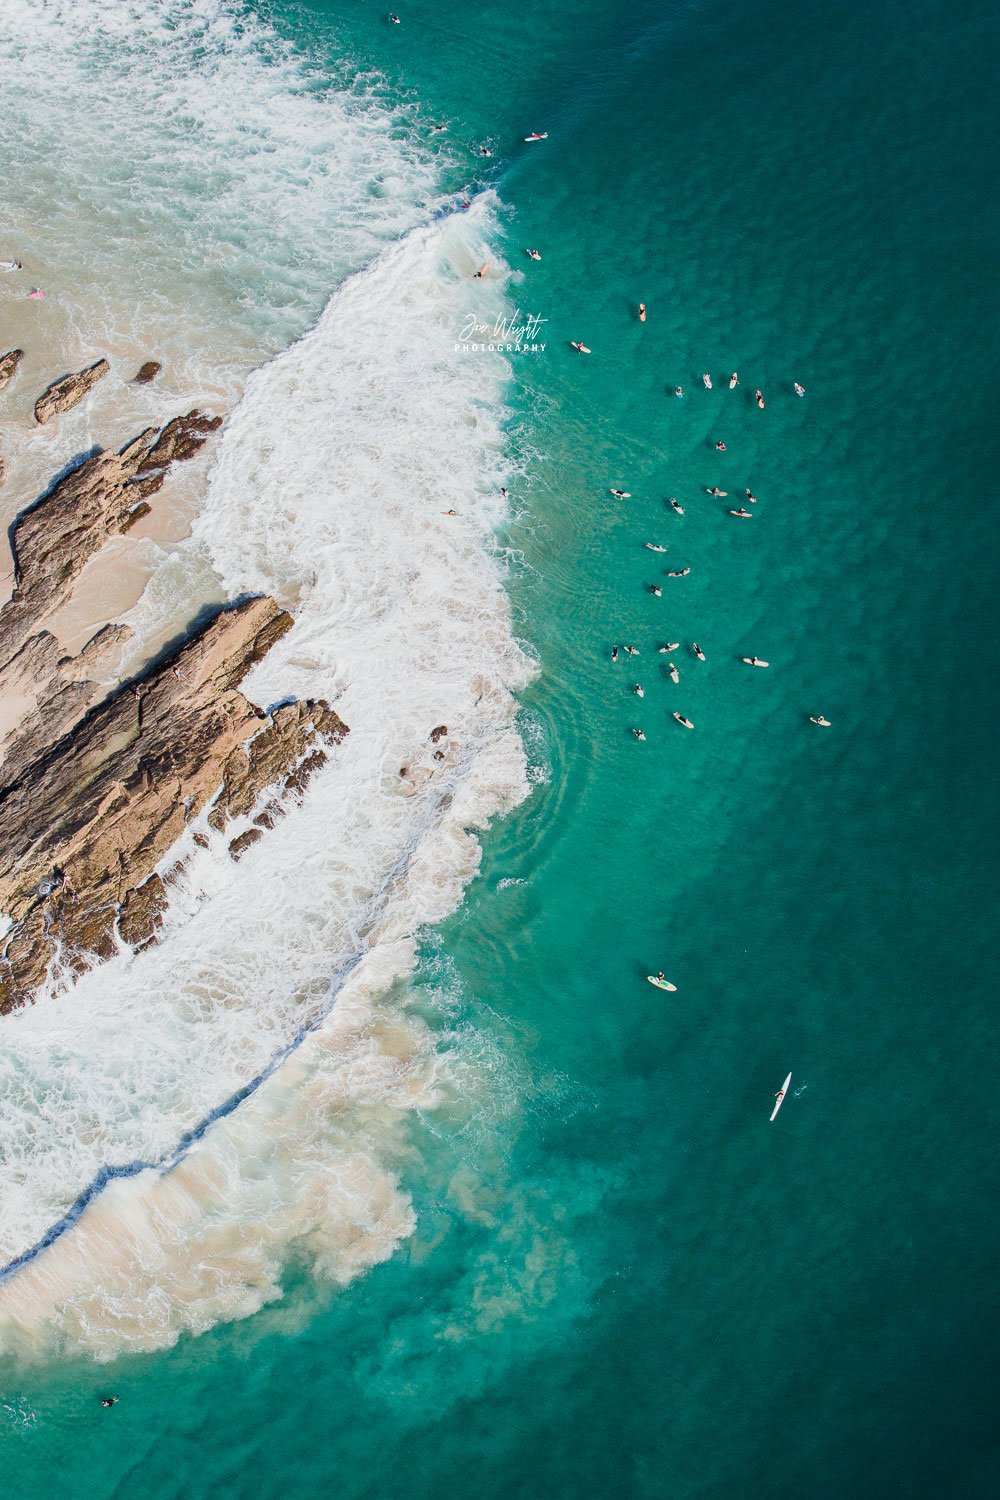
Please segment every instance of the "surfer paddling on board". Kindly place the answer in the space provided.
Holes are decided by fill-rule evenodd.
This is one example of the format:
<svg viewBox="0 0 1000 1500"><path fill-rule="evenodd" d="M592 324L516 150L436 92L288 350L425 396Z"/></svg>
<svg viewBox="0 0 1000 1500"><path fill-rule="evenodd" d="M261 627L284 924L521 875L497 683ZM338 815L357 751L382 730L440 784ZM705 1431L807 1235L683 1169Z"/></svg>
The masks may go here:
<svg viewBox="0 0 1000 1500"><path fill-rule="evenodd" d="M676 386L674 389L674 393L675 397L679 398L683 398L684 394L684 389L680 386Z"/></svg>
<svg viewBox="0 0 1000 1500"><path fill-rule="evenodd" d="M739 384L738 374L735 370L730 376L729 381L729 389L732 390Z"/></svg>
<svg viewBox="0 0 1000 1500"><path fill-rule="evenodd" d="M533 261L540 262L542 258L540 252L535 248L528 248L526 251L527 254Z"/></svg>
<svg viewBox="0 0 1000 1500"><path fill-rule="evenodd" d="M765 407L765 403L762 391L759 387L755 391L755 400L758 407L762 411Z"/></svg>
<svg viewBox="0 0 1000 1500"><path fill-rule="evenodd" d="M804 397L805 393L805 389L798 382L794 382L794 386L795 394L799 397Z"/></svg>
<svg viewBox="0 0 1000 1500"><path fill-rule="evenodd" d="M639 303L638 308L638 315L639 321L645 323L647 314L645 303Z"/></svg>

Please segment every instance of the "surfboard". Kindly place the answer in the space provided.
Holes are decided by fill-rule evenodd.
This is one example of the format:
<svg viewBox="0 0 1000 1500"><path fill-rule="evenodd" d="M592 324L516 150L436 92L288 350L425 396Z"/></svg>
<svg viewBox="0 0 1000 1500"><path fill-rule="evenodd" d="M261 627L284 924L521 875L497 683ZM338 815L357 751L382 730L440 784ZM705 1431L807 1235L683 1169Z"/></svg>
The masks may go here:
<svg viewBox="0 0 1000 1500"><path fill-rule="evenodd" d="M769 666L769 662L759 659L744 657L741 660L746 664L757 667L765 668Z"/></svg>
<svg viewBox="0 0 1000 1500"><path fill-rule="evenodd" d="M677 986L665 980L660 980L656 975L650 975L646 977L650 984L662 990L672 992L676 992Z"/></svg>
<svg viewBox="0 0 1000 1500"><path fill-rule="evenodd" d="M524 138L525 142L532 142L547 139L548 137L548 132L540 133L534 132Z"/></svg>
<svg viewBox="0 0 1000 1500"><path fill-rule="evenodd" d="M785 1098L793 1074L789 1072L781 1088L776 1095L773 1109L769 1121L773 1122Z"/></svg>

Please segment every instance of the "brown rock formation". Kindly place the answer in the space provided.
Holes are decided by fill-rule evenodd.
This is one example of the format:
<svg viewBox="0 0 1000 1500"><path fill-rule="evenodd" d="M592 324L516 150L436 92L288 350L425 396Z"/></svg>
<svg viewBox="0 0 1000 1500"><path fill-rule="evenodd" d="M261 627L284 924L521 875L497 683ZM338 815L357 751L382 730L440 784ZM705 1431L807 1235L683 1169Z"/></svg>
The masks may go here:
<svg viewBox="0 0 1000 1500"><path fill-rule="evenodd" d="M146 889L156 866L189 821L219 794L210 818L216 828L252 808L261 790L299 768L306 750L317 765L326 757L324 745L342 738L347 728L326 704L295 704L278 711L262 730L262 714L237 689L247 671L291 625L291 618L270 599L257 598L221 612L137 684L102 702L15 780L0 788L0 907L14 922L0 957L0 1010L11 1009L41 983L57 950L68 969L78 972L114 952L117 935L140 944L153 938L166 897L162 884ZM232 852L238 857L250 842L241 834Z"/></svg>
<svg viewBox="0 0 1000 1500"><path fill-rule="evenodd" d="M159 373L162 367L161 363L154 361L147 361L142 364L137 373L133 378L132 384L145 384L151 382Z"/></svg>
<svg viewBox="0 0 1000 1500"><path fill-rule="evenodd" d="M222 416L210 417L195 409L186 415L175 418L163 429L156 442L140 464L140 474L166 467L173 462L191 458L198 452L207 440L208 436L220 427L223 420Z"/></svg>
<svg viewBox="0 0 1000 1500"><path fill-rule="evenodd" d="M54 382L36 401L34 411L36 421L40 424L45 424L53 417L75 407L98 381L108 372L110 367L106 359L101 359L82 371L70 374Z"/></svg>
<svg viewBox="0 0 1000 1500"><path fill-rule="evenodd" d="M174 421L158 435L155 429L148 429L116 453L105 450L74 469L15 521L11 538L17 589L0 611L0 669L20 648L37 623L68 595L74 580L111 535L125 532L149 507L146 499L161 487L169 463L198 450L222 418L210 419L196 411ZM166 436L179 423L189 436L184 444ZM158 454L156 463L148 462L153 454Z"/></svg>
<svg viewBox="0 0 1000 1500"><path fill-rule="evenodd" d="M105 625L76 656L66 656L44 621L69 598L77 577L109 537L127 530L162 484L169 464L195 454L223 419L194 411L158 432L150 428L117 453L101 452L65 476L17 521L12 531L16 589L0 612L0 698L7 727L0 735L0 909L12 922L0 947L0 1012L21 1003L42 982L57 955L63 972L76 973L113 954L121 940L138 948L156 940L176 866L164 874L156 868L188 822L210 807L210 827L221 833L232 820L251 817L259 800L265 805L229 844L233 859L239 859L282 815L281 797L297 794L347 728L324 703L288 703L268 718L238 691L244 675L293 623L273 600L257 598L222 610L134 681L109 692L93 676L108 677L132 631L124 625Z"/></svg>
<svg viewBox="0 0 1000 1500"><path fill-rule="evenodd" d="M14 376L24 356L24 351L20 349L14 349L0 356L0 391L6 388Z"/></svg>

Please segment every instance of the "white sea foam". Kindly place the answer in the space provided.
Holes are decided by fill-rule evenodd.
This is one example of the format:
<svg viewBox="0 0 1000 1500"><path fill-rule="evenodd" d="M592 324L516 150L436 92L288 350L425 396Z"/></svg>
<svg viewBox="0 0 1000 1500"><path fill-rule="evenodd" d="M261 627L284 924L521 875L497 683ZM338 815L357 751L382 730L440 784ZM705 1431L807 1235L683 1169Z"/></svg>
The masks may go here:
<svg viewBox="0 0 1000 1500"><path fill-rule="evenodd" d="M189 835L163 866L185 857L160 945L118 958L3 1021L0 1061L0 1261L14 1261L56 1228L55 1240L0 1284L0 1346L27 1353L70 1342L104 1358L124 1347L149 1348L251 1311L276 1295L289 1256L306 1256L322 1275L343 1282L387 1256L412 1225L411 1208L397 1181L408 1112L433 1106L447 1082L431 1034L392 997L413 964L417 929L453 910L480 857L472 830L525 795L528 783L512 695L531 670L513 637L494 532L505 516L499 486L508 477L502 397L509 370L500 354L455 354L456 331L472 306L489 318L506 309L492 203L481 199L470 210L412 230L343 282L310 333L252 376L222 435L203 507L188 541L151 556L152 580L130 618L141 635L158 633L210 590L273 592L297 621L244 686L263 706L291 695L331 699L352 731L289 814L235 865L218 835L202 850ZM108 22L99 44L76 38L85 54L136 42L111 13L125 10L154 36L158 22L208 24L213 37L232 9L219 3L37 6L14 0L37 23L71 28L80 11ZM361 121L371 154L394 150L392 125L366 112ZM397 224L392 212L354 242L357 256ZM240 69L262 65L238 27L231 42ZM398 198L415 217L422 166ZM253 176L257 157L244 169L244 191L269 199ZM496 279L478 283L469 273L490 259ZM122 1174L82 1202L107 1167ZM300 105L312 126L318 102L306 89ZM220 128L220 158L242 144ZM357 126L344 104L343 131Z"/></svg>
<svg viewBox="0 0 1000 1500"><path fill-rule="evenodd" d="M419 219L436 191L435 159L404 125L407 113L378 99L374 83L283 42L238 0L5 0L0 9L0 158L4 187L0 208L0 255L22 259L25 272L0 278L6 346L21 345L27 353L21 373L5 395L6 505L32 498L63 463L95 443L118 446L146 422L161 422L195 400L220 411L232 405L248 371L310 326L336 284ZM81 407L42 430L32 422L31 405L44 384L103 355L111 359L111 372ZM151 387L128 386L139 363L152 355L165 369ZM179 480L192 509L196 477ZM45 301L25 300L32 285L45 289Z"/></svg>

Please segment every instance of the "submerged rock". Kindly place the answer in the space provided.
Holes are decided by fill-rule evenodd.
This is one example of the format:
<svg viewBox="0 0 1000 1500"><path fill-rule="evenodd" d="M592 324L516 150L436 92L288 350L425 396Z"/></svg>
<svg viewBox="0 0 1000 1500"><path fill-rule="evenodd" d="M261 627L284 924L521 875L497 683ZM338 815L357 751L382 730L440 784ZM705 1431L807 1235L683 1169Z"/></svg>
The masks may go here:
<svg viewBox="0 0 1000 1500"><path fill-rule="evenodd" d="M109 372L109 362L102 358L82 371L70 374L54 382L36 401L34 411L36 421L40 424L45 424L53 417L75 407L100 379Z"/></svg>
<svg viewBox="0 0 1000 1500"><path fill-rule="evenodd" d="M161 363L151 360L143 363L133 378L132 384L148 384L158 375L162 368Z"/></svg>

